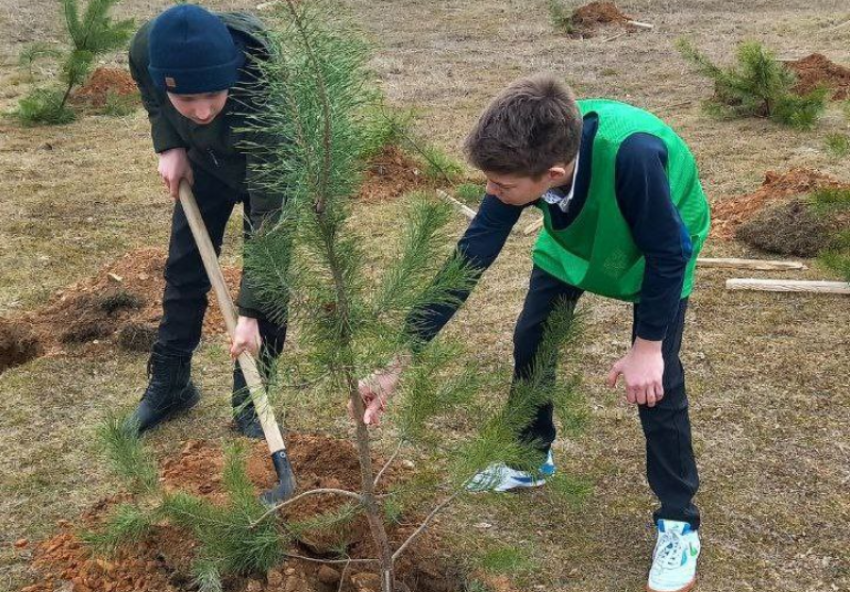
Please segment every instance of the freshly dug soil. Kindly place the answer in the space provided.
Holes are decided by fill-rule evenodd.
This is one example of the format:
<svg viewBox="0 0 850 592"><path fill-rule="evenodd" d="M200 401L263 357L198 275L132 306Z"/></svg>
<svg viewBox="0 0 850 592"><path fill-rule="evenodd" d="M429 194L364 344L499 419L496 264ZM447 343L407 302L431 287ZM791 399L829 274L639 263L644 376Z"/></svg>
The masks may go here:
<svg viewBox="0 0 850 592"><path fill-rule="evenodd" d="M733 239L739 226L752 218L765 206L808 193L816 189L828 187L849 187L832 177L811 169L793 169L785 173L768 171L761 187L751 193L726 199L712 205L712 237L723 239Z"/></svg>
<svg viewBox="0 0 850 592"><path fill-rule="evenodd" d="M628 22L633 19L621 12L614 2L608 1L594 1L575 9L572 14L571 19L574 30L571 36L585 38L592 37L599 33L599 29L611 26L620 26L632 30L636 29Z"/></svg>
<svg viewBox="0 0 850 592"><path fill-rule="evenodd" d="M138 91L135 83L128 71L116 68L99 67L94 71L85 84L74 93L75 100L87 103L95 107L103 107L106 103L107 99L110 94L122 97L136 95Z"/></svg>
<svg viewBox="0 0 850 592"><path fill-rule="evenodd" d="M366 173L365 178L357 199L369 203L374 203L396 199L409 192L431 186L427 178L423 175L414 159L396 146L391 146L386 148L378 155L371 159Z"/></svg>
<svg viewBox="0 0 850 592"><path fill-rule="evenodd" d="M23 364L40 355L42 350L39 340L33 331L23 323L13 323L0 319L0 373L9 368Z"/></svg>
<svg viewBox="0 0 850 592"><path fill-rule="evenodd" d="M736 232L736 238L750 245L768 252L797 257L815 257L831 244L838 222L835 218L816 214L809 205L797 198L784 203L767 206L751 219L740 226Z"/></svg>
<svg viewBox="0 0 850 592"><path fill-rule="evenodd" d="M55 355L70 347L97 351L117 345L129 351L147 352L152 344L161 315L161 301L164 284L163 272L166 256L164 249L147 248L131 252L101 269L96 275L57 292L49 303L42 308L11 319L0 319L0 371L42 354ZM208 337L225 334L224 322L213 296L204 321L204 334ZM224 276L234 296L242 273L236 268L224 268Z"/></svg>
<svg viewBox="0 0 850 592"><path fill-rule="evenodd" d="M850 68L841 66L831 61L822 54L815 53L798 60L789 62L785 64L798 75L798 81L793 90L798 94L803 95L809 93L822 85L833 91L832 100L844 100L850 97Z"/></svg>
<svg viewBox="0 0 850 592"><path fill-rule="evenodd" d="M189 570L196 553L196 541L186 532L165 523L159 524L141 541L120 549L114 558L95 557L74 533L76 528L94 528L105 519L113 505L129 498L124 496L99 503L81 517L77 525L62 521L60 533L34 547L33 565L39 579L21 592L57 592L64 590L95 592L178 592L195 590ZM269 572L249 578L235 577L224 580L225 590L239 592L379 592L376 575L364 569L362 564L353 564L346 570L339 564L330 565L290 558ZM322 436L290 434L287 439L288 452L302 492L319 486L357 490L360 478L356 451L352 443ZM166 489L179 489L205 497L214 503L224 503L221 475L224 459L220 443L200 440L188 441L179 454L161 463L161 479ZM463 589L459 573L439 550L440 539L429 530L398 562L397 576L404 585L398 589L420 592L455 592ZM368 526L363 518L358 518L326 535L343 541L350 558L375 557ZM343 502L336 496L309 496L286 507L285 519L290 522L316 517L318 513L335 511ZM260 491L275 483L265 443L258 442L250 450L247 473ZM412 532L423 517L409 514L389 529L393 543L396 547ZM290 549L289 553L318 558L331 556L330 546L316 553L310 533ZM406 470L396 465L385 474L382 489L407 478ZM381 459L374 458L376 465L381 466ZM344 570L345 580L340 587Z"/></svg>

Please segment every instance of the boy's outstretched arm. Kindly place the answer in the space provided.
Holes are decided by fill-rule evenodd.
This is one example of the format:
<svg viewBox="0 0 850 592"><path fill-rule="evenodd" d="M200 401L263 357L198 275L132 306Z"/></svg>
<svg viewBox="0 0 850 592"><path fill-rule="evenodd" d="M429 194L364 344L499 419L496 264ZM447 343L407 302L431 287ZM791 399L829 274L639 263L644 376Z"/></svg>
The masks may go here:
<svg viewBox="0 0 850 592"><path fill-rule="evenodd" d="M475 282L496 259L524 208L505 204L492 195L485 195L477 214L457 245L456 254L476 270ZM404 366L404 360L396 359L383 369L360 381L360 393L366 407L364 422L368 425L378 425L388 397L394 393ZM427 342L434 338L468 297L473 287L455 292L458 304L452 305L434 305L411 311L406 321L407 333L417 342ZM440 281L440 271L434 282Z"/></svg>
<svg viewBox="0 0 850 592"><path fill-rule="evenodd" d="M629 226L635 243L644 255L646 262L640 301L636 313L635 341L629 353L616 363L609 374L609 384L613 387L621 374L625 378L628 402L653 406L664 397L662 381L664 366L661 345L669 327L678 312L686 269L692 253L692 246L689 234L672 202L666 169L668 156L666 146L659 138L648 134L638 133L628 138L621 146L616 163L616 189L618 204Z"/></svg>

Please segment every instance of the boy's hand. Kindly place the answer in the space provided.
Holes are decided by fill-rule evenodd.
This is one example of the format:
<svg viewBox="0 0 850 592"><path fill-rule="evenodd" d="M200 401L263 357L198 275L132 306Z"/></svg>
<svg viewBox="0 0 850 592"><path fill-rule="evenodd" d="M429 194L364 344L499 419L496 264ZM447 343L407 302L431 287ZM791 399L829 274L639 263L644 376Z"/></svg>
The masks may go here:
<svg viewBox="0 0 850 592"><path fill-rule="evenodd" d="M629 353L615 363L608 377L609 388L615 388L620 374L624 378L626 385L626 395L628 402L654 407L656 403L660 402L664 395L662 379L664 370L664 363L661 347L662 341L649 341L637 338Z"/></svg>
<svg viewBox="0 0 850 592"><path fill-rule="evenodd" d="M358 384L360 397L363 401L365 409L363 420L367 426L372 425L376 426L380 425L380 418L386 408L388 398L393 395L398 384L402 369L402 363L397 357L385 368L375 372L367 378L360 380ZM355 420L353 404L349 400L348 411L351 418Z"/></svg>
<svg viewBox="0 0 850 592"><path fill-rule="evenodd" d="M246 351L257 357L262 342L259 331L258 320L239 315L230 350L231 358L236 359L242 353Z"/></svg>
<svg viewBox="0 0 850 592"><path fill-rule="evenodd" d="M185 148L180 147L164 151L158 155L159 159L158 172L167 190L175 200L179 198L179 185L181 180L185 178L191 187L193 184L193 172Z"/></svg>

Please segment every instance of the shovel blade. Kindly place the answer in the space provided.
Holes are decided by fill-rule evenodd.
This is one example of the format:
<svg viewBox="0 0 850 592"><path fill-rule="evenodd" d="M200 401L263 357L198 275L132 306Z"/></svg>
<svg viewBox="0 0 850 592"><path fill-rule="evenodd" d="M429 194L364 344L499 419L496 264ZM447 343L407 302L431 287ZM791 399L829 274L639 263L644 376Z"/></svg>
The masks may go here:
<svg viewBox="0 0 850 592"><path fill-rule="evenodd" d="M272 460L278 479L278 484L273 488L262 495L260 499L265 505L273 505L289 499L296 492L296 485L295 476L285 450L280 450L272 454Z"/></svg>

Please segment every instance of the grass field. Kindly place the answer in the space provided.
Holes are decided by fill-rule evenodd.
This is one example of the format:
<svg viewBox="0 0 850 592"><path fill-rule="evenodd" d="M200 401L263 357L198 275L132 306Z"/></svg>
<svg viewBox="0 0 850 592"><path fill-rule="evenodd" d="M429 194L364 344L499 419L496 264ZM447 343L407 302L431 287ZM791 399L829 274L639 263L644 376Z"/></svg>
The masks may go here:
<svg viewBox="0 0 850 592"><path fill-rule="evenodd" d="M813 132L796 132L762 120L717 121L706 117L698 105L713 89L689 71L672 46L682 34L720 61L740 39L758 38L792 59L817 51L842 64L850 64L850 26L827 30L850 18L845 0L712 0L627 0L618 4L624 12L656 28L612 40L569 40L552 32L545 0L349 1L344 2L377 46L373 64L391 104L417 108L417 132L456 157L464 134L490 96L518 75L548 69L572 83L580 96L607 96L648 108L670 122L689 143L698 159L706 191L714 201L755 189L766 171L808 166L850 181L850 160L830 157L824 139L848 128L837 105ZM732 271L702 270L689 312L683 357L688 374L692 421L702 485L697 501L704 515L699 589L706 592L761 591L812 592L850 590L850 300L846 298L725 292L724 283ZM635 410L603 385L610 366L627 351L632 311L624 305L587 297L589 324L585 348L571 366L581 371L592 412L587 434L574 441L559 441L555 447L559 468L592 483L592 493L581 507L561 506L542 494L508 496L490 505L474 499L453 507L438 526L472 568L503 570L516 589L596 592L643 590L653 536L651 524L652 497L644 477L643 439ZM8 119L0 120L0 317L13 316L44 304L57 289L92 275L103 264L141 246L166 245L171 201L161 193L144 112L125 117L89 116L63 127L25 128ZM57 519L73 517L116 487L92 447L94 427L109 409L131 407L144 387L146 356L121 353L79 357L70 353L40 359L0 374L0 590L15 590L31 580L26 559L11 546L19 538L38 540L54 531ZM473 364L500 370L510 363L512 330L526 289L533 237L516 234L447 332L465 338ZM31 83L16 65L18 51L29 41L61 38L58 14L52 0L0 0L0 110L11 109ZM199 411L150 437L159 455L178 450L184 438L227 438L229 366L221 341L203 343L195 370L205 396ZM355 214L379 241L393 238L395 204L362 204ZM118 13L144 21L169 4L163 1L124 0ZM734 242L712 242L706 248L712 256L759 255ZM254 9L256 2L205 2L219 9ZM829 278L827 271L814 267L794 277ZM310 429L308 418L291 417L292 428ZM451 437L463 438L465 426L450 425ZM232 246L224 255L229 262L239 258ZM458 218L454 231L462 234L464 219Z"/></svg>

